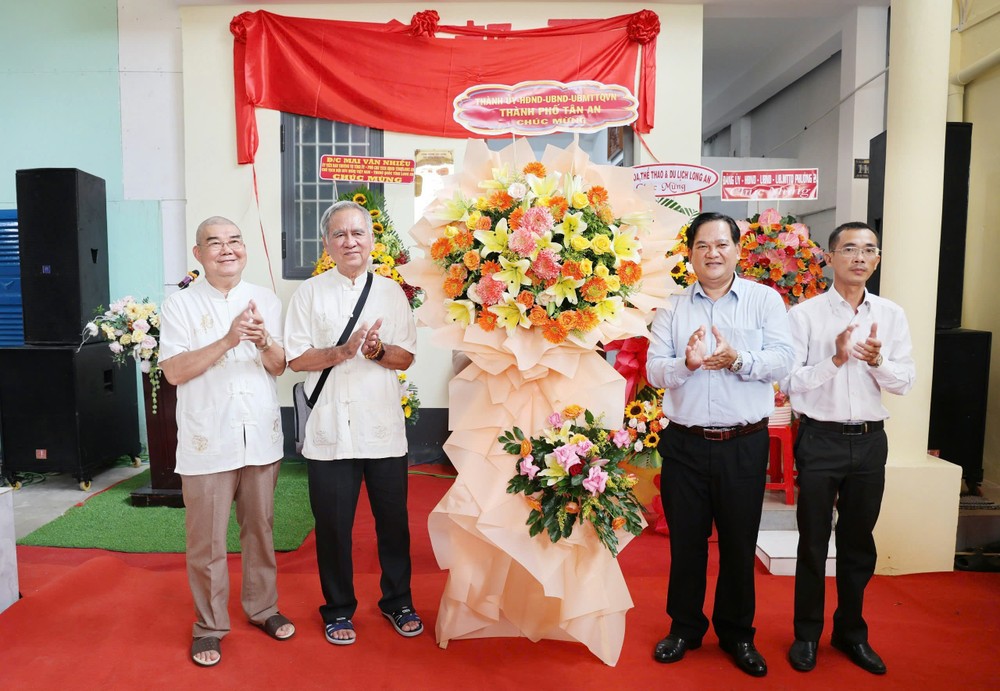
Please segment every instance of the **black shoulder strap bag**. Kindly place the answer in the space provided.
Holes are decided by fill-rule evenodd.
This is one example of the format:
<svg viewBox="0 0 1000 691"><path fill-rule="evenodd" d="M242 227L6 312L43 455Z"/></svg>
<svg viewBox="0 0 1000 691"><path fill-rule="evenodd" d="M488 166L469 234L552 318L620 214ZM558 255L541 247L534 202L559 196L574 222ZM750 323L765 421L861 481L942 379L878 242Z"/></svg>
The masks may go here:
<svg viewBox="0 0 1000 691"><path fill-rule="evenodd" d="M373 280L373 274L368 272L365 286L352 312L351 317L348 322L338 341L337 346L343 345L350 337L363 309L371 288ZM318 381L316 386L306 402L309 409L313 408L332 370L332 366L323 370Z"/></svg>

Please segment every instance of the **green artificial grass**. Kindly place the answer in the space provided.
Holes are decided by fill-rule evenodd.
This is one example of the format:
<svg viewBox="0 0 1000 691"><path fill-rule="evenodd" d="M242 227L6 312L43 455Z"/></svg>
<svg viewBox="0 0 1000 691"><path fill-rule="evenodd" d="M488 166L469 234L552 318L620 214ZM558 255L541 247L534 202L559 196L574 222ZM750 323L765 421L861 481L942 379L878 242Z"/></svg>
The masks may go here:
<svg viewBox="0 0 1000 691"><path fill-rule="evenodd" d="M72 508L65 514L17 541L19 545L89 548L97 548L122 552L151 553L183 553L185 549L185 513L183 509L164 507L133 507L130 501L131 492L149 483L149 471L147 470L92 497L81 505ZM285 460L282 464L275 494L274 545L276 551L290 551L298 548L314 525L309 503L305 461ZM239 553L239 528L235 520L235 504L231 512L227 538L227 551Z"/></svg>

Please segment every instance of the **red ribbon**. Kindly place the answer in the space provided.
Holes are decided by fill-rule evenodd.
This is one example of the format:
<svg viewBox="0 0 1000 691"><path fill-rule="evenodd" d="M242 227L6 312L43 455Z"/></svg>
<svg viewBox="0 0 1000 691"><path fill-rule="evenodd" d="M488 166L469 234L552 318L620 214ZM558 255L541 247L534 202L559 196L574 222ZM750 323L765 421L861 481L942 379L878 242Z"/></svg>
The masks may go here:
<svg viewBox="0 0 1000 691"><path fill-rule="evenodd" d="M622 339L610 342L604 346L605 351L618 351L613 367L626 379L626 403L634 398L637 392L645 383L647 353L649 342L646 337L636 337L628 339Z"/></svg>
<svg viewBox="0 0 1000 691"><path fill-rule="evenodd" d="M410 34L414 36L424 36L433 37L437 30L440 19L438 12L434 10L425 10L414 14L410 23Z"/></svg>

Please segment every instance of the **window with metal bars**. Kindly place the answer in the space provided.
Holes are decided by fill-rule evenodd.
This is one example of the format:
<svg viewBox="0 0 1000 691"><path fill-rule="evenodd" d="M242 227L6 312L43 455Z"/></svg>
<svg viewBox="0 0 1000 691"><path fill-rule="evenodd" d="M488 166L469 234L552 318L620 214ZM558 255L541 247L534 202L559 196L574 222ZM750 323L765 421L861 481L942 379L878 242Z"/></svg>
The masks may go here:
<svg viewBox="0 0 1000 691"><path fill-rule="evenodd" d="M383 156L383 132L372 128L287 113L282 113L281 121L282 163L282 249L283 279L305 279L311 275L315 263L323 251L318 223L324 211L342 194L358 187L360 183L352 181L324 180L319 177L320 163L322 155L369 156ZM370 184L371 189L381 192L383 184Z"/></svg>

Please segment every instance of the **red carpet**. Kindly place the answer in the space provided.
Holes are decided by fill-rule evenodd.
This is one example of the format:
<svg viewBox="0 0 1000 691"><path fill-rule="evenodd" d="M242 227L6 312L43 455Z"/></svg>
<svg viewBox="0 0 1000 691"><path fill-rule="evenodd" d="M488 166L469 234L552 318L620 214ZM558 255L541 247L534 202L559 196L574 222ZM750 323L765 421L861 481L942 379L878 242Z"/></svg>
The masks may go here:
<svg viewBox="0 0 1000 691"><path fill-rule="evenodd" d="M18 547L19 571L24 598L0 615L0 689L207 688L283 689L287 688L456 689L483 687L510 689L562 682L559 687L630 689L721 689L736 688L893 689L996 688L1000 673L1000 574L955 573L876 578L868 590L867 607L872 643L888 662L889 674L880 678L863 672L823 641L817 669L806 675L791 670L784 658L791 637L792 579L758 571L757 646L769 661L769 676L760 681L740 673L707 635L705 646L674 666L659 665L650 658L653 644L666 632L665 599L668 540L648 533L630 544L620 558L636 607L628 615L625 647L617 667L606 667L579 644L496 638L453 642L443 651L432 640L437 605L446 577L433 560L425 517L448 487L448 480L414 476L411 485L415 601L429 631L416 639L401 639L377 612L378 574L372 519L362 499L355 534L358 643L340 649L325 642L317 609L320 596L312 537L298 551L278 554L280 609L297 623L298 633L289 641L276 643L243 619L239 604L239 560L231 556L233 632L223 641L223 662L211 669L196 668L187 657L193 615L182 555L146 555L50 548ZM709 576L714 579L718 557L713 553Z"/></svg>

